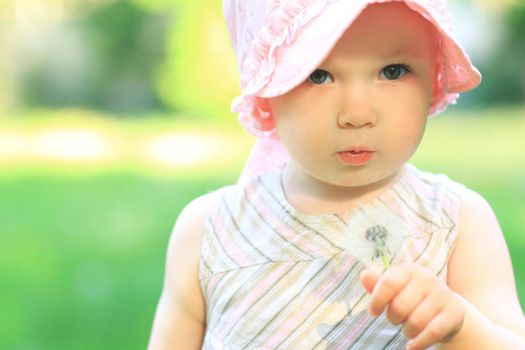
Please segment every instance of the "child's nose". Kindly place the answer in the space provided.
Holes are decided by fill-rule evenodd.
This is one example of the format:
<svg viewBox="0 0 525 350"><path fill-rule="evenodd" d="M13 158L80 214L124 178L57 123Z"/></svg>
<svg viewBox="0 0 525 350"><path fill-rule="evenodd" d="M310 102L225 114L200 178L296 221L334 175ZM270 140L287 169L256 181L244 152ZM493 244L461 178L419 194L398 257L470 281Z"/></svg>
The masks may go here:
<svg viewBox="0 0 525 350"><path fill-rule="evenodd" d="M375 125L377 121L377 116L371 102L371 98L367 93L365 88L357 86L346 88L343 95L341 96L342 100L338 121L339 126L343 128L352 128L371 127Z"/></svg>

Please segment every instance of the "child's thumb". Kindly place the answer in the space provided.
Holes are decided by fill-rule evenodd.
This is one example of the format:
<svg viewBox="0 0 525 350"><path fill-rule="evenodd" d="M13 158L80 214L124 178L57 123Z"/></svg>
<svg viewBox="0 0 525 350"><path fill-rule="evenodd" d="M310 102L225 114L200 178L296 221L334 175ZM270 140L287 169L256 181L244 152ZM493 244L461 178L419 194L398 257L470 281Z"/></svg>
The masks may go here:
<svg viewBox="0 0 525 350"><path fill-rule="evenodd" d="M368 268L364 270L363 270L360 275L360 279L361 283L363 286L367 291L367 292L372 293L372 292L380 277L380 273L373 268Z"/></svg>

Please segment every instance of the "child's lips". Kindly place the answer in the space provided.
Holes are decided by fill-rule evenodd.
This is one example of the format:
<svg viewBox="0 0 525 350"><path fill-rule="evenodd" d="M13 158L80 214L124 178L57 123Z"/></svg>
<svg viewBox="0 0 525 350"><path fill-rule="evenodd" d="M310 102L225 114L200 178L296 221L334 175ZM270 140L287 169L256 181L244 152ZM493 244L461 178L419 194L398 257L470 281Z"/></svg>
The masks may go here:
<svg viewBox="0 0 525 350"><path fill-rule="evenodd" d="M369 162L374 156L375 152L367 148L363 147L353 147L337 152L338 157L344 164L354 166L358 166L363 165Z"/></svg>

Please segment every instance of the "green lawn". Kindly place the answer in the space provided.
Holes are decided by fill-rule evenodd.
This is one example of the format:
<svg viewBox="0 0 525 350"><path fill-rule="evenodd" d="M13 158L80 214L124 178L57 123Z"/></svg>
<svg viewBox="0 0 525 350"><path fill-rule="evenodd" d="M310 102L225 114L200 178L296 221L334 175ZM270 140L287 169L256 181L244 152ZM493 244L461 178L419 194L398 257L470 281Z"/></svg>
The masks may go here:
<svg viewBox="0 0 525 350"><path fill-rule="evenodd" d="M169 180L132 174L117 173L87 177L72 177L28 175L1 181L0 186L0 246L4 248L0 258L0 272L3 286L0 293L0 349L145 349L154 309L160 291L166 245L174 221L183 204L200 194L224 184L227 180L215 177Z"/></svg>
<svg viewBox="0 0 525 350"><path fill-rule="evenodd" d="M215 133L227 133L229 142L236 145L234 151L226 144L224 160L187 168L170 168L134 159L131 152L111 163L72 163L29 159L29 163L0 160L0 253L0 275L2 279L0 296L0 349L22 350L27 349L73 350L78 349L145 349L156 304L161 288L166 246L172 226L181 208L194 197L234 181L252 142L238 127L214 122ZM430 122L428 133L413 161L420 167L446 174L483 194L492 205L502 225L512 256L521 303L525 305L525 235L521 233L525 225L525 165L523 160L525 123L523 110L493 110L477 116L447 114ZM71 123L78 125L92 124L101 132L130 145L145 136L170 130L199 132L203 124L157 118L143 121L109 122L96 117L84 116ZM3 131L30 131L35 133L46 128L66 125L52 115L44 118L0 121L0 141Z"/></svg>

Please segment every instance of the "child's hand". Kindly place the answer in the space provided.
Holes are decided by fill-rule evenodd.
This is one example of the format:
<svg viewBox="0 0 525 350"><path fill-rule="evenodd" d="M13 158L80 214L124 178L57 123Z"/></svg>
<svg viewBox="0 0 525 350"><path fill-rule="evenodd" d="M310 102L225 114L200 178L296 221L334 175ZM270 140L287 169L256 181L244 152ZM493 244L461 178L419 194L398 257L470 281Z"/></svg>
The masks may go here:
<svg viewBox="0 0 525 350"><path fill-rule="evenodd" d="M372 295L368 310L371 315L378 316L386 309L388 321L394 325L403 324L403 332L410 340L406 349L414 350L424 349L436 343L448 341L459 332L463 323L465 311L462 301L448 286L431 273L422 267L414 264L403 264L392 267L381 275L376 271L370 268L361 273L361 282L365 288Z"/></svg>

